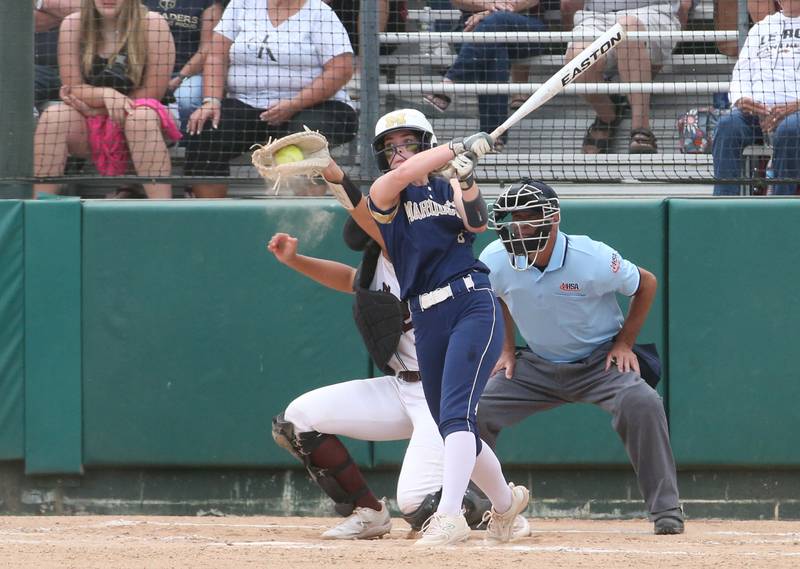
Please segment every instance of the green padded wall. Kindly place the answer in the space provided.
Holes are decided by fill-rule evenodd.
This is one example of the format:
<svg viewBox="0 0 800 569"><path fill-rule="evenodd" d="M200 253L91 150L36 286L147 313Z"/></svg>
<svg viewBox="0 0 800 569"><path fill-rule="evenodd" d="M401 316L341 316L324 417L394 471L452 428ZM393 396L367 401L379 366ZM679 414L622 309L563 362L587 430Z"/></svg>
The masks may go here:
<svg viewBox="0 0 800 569"><path fill-rule="evenodd" d="M25 201L25 448L26 474L82 473L81 448L81 248L81 202L76 199L52 199L44 201Z"/></svg>
<svg viewBox="0 0 800 569"><path fill-rule="evenodd" d="M0 200L0 460L21 460L24 456L24 336L24 210L22 202L9 200L5 201Z"/></svg>
<svg viewBox="0 0 800 569"><path fill-rule="evenodd" d="M278 263L264 246L274 231L290 232L300 239L300 252L357 264L359 256L345 248L340 233L346 214L333 200L199 201L189 202L84 203L83 237L84 327L84 462L88 465L277 466L298 464L287 452L276 446L270 435L271 419L296 396L314 387L366 375L367 359L351 317L349 296L324 288ZM369 465L369 444L361 442L348 444L355 459Z"/></svg>
<svg viewBox="0 0 800 569"><path fill-rule="evenodd" d="M774 198L753 200L670 200L669 207L670 304L669 315L671 423L675 456L680 465L800 465L800 446L796 441L800 426L800 381L794 358L800 345L798 335L800 312L797 289L800 278L800 200Z"/></svg>
<svg viewBox="0 0 800 569"><path fill-rule="evenodd" d="M586 234L617 249L622 256L651 271L660 279L661 286L639 340L657 342L663 359L666 351L664 340L664 205L661 200L567 200L562 200L562 230L569 234ZM503 464L529 464L552 465L575 464L628 464L628 458L618 437L611 427L611 416L591 405L568 405L529 418L503 432L498 441L498 454ZM406 444L401 443L375 445L376 464L400 464ZM487 232L479 236L475 249L477 255L496 236L493 232Z"/></svg>

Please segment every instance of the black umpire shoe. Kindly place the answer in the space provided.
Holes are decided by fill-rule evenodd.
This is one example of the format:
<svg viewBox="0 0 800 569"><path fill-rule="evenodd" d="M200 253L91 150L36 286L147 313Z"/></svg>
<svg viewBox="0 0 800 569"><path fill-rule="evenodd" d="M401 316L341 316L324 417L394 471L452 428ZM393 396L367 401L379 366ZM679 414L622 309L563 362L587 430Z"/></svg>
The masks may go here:
<svg viewBox="0 0 800 569"><path fill-rule="evenodd" d="M671 535L682 534L684 531L684 520L678 515L667 515L656 520L654 524L654 533L657 535Z"/></svg>

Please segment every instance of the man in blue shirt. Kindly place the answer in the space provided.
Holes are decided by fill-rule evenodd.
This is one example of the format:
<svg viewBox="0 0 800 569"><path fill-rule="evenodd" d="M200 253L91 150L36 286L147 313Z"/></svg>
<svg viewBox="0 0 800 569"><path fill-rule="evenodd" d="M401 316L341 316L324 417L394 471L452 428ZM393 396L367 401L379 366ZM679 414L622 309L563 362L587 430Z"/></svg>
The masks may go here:
<svg viewBox="0 0 800 569"><path fill-rule="evenodd" d="M654 274L625 260L613 248L584 236L567 235L559 231L560 209L556 192L544 183L526 179L510 187L495 200L488 225L499 233L500 239L486 247L479 259L490 268L490 279L505 316L505 339L502 353L480 401L477 420L482 438L493 447L500 430L538 412L572 402L594 403L612 415L612 425L622 439L638 477L638 481L657 534L681 534L685 526L679 500L675 464L670 445L666 418L660 395L643 380L634 344L655 296L657 282ZM616 292L631 297L629 314L624 318L616 298ZM514 322L528 346L516 352Z"/></svg>

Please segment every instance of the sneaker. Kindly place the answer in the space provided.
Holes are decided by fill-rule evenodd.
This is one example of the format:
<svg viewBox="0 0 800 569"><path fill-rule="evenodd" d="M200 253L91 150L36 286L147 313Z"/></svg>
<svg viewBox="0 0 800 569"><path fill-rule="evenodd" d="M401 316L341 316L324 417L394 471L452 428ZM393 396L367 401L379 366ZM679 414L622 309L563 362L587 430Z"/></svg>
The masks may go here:
<svg viewBox="0 0 800 569"><path fill-rule="evenodd" d="M323 539L335 539L350 540L379 538L391 531L392 521L385 499L381 499L382 509L378 511L364 507L357 507L351 515L338 525L321 534Z"/></svg>
<svg viewBox="0 0 800 569"><path fill-rule="evenodd" d="M531 536L532 531L529 523L526 517L518 514L515 518L512 528L512 535L511 540L514 541L514 540Z"/></svg>
<svg viewBox="0 0 800 569"><path fill-rule="evenodd" d="M471 531L463 514L451 516L435 513L422 525L422 537L415 542L415 546L438 546L454 544L467 540Z"/></svg>
<svg viewBox="0 0 800 569"><path fill-rule="evenodd" d="M657 535L673 535L682 534L684 531L684 520L677 515L669 515L657 519L654 524L654 533Z"/></svg>
<svg viewBox="0 0 800 569"><path fill-rule="evenodd" d="M523 486L516 486L512 483L508 483L512 493L512 502L511 506L507 512L499 513L493 508L486 514L487 520L487 527L485 541L493 543L509 542L513 537L513 531L517 516L527 508L529 501L529 491Z"/></svg>

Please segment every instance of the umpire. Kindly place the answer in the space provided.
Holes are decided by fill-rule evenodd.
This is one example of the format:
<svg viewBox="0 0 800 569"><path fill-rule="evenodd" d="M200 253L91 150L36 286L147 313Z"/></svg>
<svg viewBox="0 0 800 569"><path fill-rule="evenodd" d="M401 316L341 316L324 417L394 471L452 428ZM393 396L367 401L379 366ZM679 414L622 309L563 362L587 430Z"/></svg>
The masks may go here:
<svg viewBox="0 0 800 569"><path fill-rule="evenodd" d="M567 235L559 231L560 209L556 192L544 183L528 180L512 185L497 198L490 215L489 227L495 229L501 238L486 247L479 259L491 269L490 280L504 310L506 326L503 351L481 399L477 418L481 435L490 446L494 446L500 430L538 412L574 402L593 403L612 415L612 426L621 437L634 469L657 535L683 533L684 520L679 501L676 472L662 400L654 388L661 368L655 347L635 345L636 338L646 318L658 284L654 274L627 261L607 245L584 236ZM625 319L616 299L615 292L631 297L630 308ZM528 346L523 350L514 349L515 323Z"/></svg>

